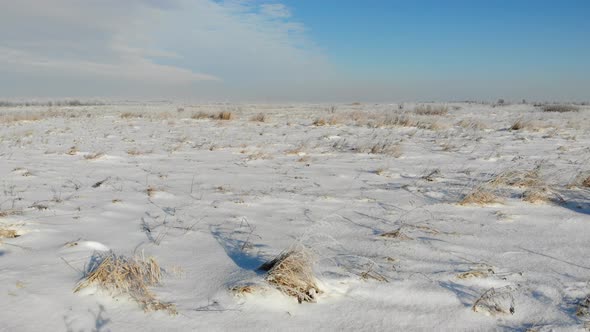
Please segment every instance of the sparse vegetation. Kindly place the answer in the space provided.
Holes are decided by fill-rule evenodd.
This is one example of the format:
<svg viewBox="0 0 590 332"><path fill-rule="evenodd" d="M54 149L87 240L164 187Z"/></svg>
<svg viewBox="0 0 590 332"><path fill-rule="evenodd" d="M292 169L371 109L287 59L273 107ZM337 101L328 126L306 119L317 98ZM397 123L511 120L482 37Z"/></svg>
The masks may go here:
<svg viewBox="0 0 590 332"><path fill-rule="evenodd" d="M262 113L257 113L259 114L253 115L250 119L250 121L257 122L266 122L268 121L268 117L266 114Z"/></svg>
<svg viewBox="0 0 590 332"><path fill-rule="evenodd" d="M463 197L459 203L461 205L485 205L490 204L499 203L500 201L499 197L494 193L485 187L480 185L475 188L470 192Z"/></svg>
<svg viewBox="0 0 590 332"><path fill-rule="evenodd" d="M444 105L420 105L414 109L414 112L419 115L429 115L440 116L447 115L448 113L448 107Z"/></svg>
<svg viewBox="0 0 590 332"><path fill-rule="evenodd" d="M571 112L575 112L579 111L579 107L575 106L576 105L560 104L556 104L552 105L546 105L542 106L543 113L544 112L556 112L560 113Z"/></svg>
<svg viewBox="0 0 590 332"><path fill-rule="evenodd" d="M20 236L17 231L17 230L7 227L4 227L4 226L0 224L0 239L3 238L15 238Z"/></svg>
<svg viewBox="0 0 590 332"><path fill-rule="evenodd" d="M161 268L154 258L147 258L142 257L134 258L130 258L118 255L112 252L98 253L93 256L84 277L75 287L74 292L77 292L94 284L114 296L127 295L139 303L145 311L165 310L172 314L176 314L176 307L172 304L159 301L149 289L150 287L158 285L160 283L162 276Z"/></svg>
<svg viewBox="0 0 590 332"><path fill-rule="evenodd" d="M316 297L321 291L316 283L312 268L312 257L310 253L302 247L296 247L280 254L275 258L261 266L260 269L267 272L265 280L280 291L285 294L296 298L299 303L306 302L316 302Z"/></svg>

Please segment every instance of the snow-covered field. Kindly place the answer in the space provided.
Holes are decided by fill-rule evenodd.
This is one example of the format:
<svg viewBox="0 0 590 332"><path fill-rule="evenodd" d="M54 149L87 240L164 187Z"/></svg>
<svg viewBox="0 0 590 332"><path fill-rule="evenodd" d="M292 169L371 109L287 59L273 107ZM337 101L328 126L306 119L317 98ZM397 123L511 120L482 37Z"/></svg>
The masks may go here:
<svg viewBox="0 0 590 332"><path fill-rule="evenodd" d="M412 105L234 105L205 105L137 104L67 107L0 108L0 235L0 329L8 331L321 330L583 330L590 318L585 300L590 291L590 108L581 106L578 112L545 112L531 105L499 106L449 103L447 113ZM139 303L92 287L73 293L95 255L110 250L119 255L153 257L164 270L160 284L150 289L158 300L176 305L177 316L164 311L144 312ZM303 246L314 255L314 270L320 290L316 303L300 303L265 283L265 273L256 268L293 245ZM252 292L235 293L233 287L254 284ZM230 120L212 119L220 112L231 112Z"/></svg>

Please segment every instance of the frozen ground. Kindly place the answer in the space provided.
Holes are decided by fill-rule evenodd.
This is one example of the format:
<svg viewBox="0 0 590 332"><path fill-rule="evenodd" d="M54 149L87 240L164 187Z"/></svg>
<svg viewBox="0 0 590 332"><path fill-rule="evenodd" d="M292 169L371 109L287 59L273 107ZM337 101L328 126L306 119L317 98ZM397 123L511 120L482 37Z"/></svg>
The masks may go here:
<svg viewBox="0 0 590 332"><path fill-rule="evenodd" d="M16 231L18 238L0 238L0 329L8 331L283 330L583 330L589 318L582 302L590 293L590 190L583 182L590 174L590 109L582 107L578 112L548 113L530 105L493 106L474 104L449 104L448 114L418 115L412 105L338 105L333 109L326 105L204 105L130 104L105 106L0 108L0 229ZM165 271L161 285L152 289L160 301L175 303L179 315L172 316L162 311L144 313L137 303L97 291L73 292L94 252L110 250L118 254L154 256ZM315 269L322 293L316 303L300 303L266 285L258 266L298 242L316 254ZM250 281L262 286L252 294L236 295L229 289ZM495 204L477 196L473 205L459 203L474 191L495 198ZM230 121L206 118L221 111L232 112ZM519 120L525 125L519 130L508 129Z"/></svg>

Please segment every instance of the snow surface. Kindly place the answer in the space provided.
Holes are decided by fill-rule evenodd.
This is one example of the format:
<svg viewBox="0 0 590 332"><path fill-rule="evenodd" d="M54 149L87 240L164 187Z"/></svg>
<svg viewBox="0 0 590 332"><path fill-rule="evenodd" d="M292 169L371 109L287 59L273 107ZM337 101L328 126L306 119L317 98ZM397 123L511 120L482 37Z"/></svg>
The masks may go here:
<svg viewBox="0 0 590 332"><path fill-rule="evenodd" d="M590 293L590 190L581 186L567 186L590 170L590 109L582 107L579 112L546 113L530 105L493 106L477 104L450 104L448 115L414 115L412 105L337 105L334 110L327 105L187 105L131 104L48 108L44 107L0 108L0 211L14 211L0 218L0 226L17 230L20 236L0 241L0 329L10 331L308 330L578 330L583 330L588 318L575 315L578 303ZM162 285L152 288L158 299L176 304L178 316L163 312L144 312L137 303L94 290L72 293L94 251L109 251L124 255L142 254L155 257L165 271ZM299 303L266 285L257 267L297 242L307 246L316 256L315 269L322 293L316 303ZM457 204L467 192L506 170L529 170L540 165L541 179L565 201L531 204L520 199L523 189L506 186L493 188L502 201L482 206ZM472 310L479 297L491 288L503 292L515 312L494 315ZM376 126L361 122L366 116L403 113L428 125ZM198 112L231 111L234 118L228 121L190 118ZM250 282L263 286L259 291L242 296L231 293L230 287ZM533 121L535 128L508 130L517 119ZM369 153L377 143L396 147L394 153ZM39 119L16 121L1 120L20 114L39 115ZM388 238L380 235L400 229L404 237ZM313 125L317 118L336 119L324 126ZM249 121L257 113L266 114L266 122ZM478 126L459 126L460 120L471 120Z"/></svg>

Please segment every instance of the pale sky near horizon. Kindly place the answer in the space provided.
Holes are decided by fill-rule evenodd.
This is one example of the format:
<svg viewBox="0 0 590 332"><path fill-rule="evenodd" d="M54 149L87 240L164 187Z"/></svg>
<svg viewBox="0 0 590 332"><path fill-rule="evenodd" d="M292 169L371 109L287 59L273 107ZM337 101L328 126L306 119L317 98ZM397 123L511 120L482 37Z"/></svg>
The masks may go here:
<svg viewBox="0 0 590 332"><path fill-rule="evenodd" d="M485 100L492 101L497 99L550 101L557 100L590 101L590 1L584 0L446 0L384 1L336 0L222 0L0 0L0 99L37 98L95 98L157 100L286 102L350 102Z"/></svg>

